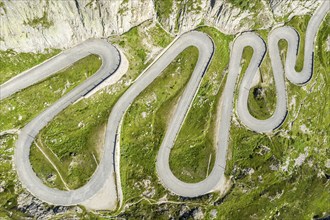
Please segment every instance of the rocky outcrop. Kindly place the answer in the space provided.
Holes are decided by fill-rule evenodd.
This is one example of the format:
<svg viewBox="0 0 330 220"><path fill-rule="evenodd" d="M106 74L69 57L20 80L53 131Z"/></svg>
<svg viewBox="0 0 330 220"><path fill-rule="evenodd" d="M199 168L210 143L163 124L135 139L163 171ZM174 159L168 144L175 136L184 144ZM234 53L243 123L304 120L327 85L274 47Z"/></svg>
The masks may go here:
<svg viewBox="0 0 330 220"><path fill-rule="evenodd" d="M273 26L279 17L299 15L311 12L321 3L317 0L271 0L251 1L249 7L244 9L236 7L230 3L230 0L174 0L168 15L162 14L162 7L155 7L158 1L169 3L172 1L159 0L117 0L112 1L106 0L77 0L57 1L53 0L23 1L17 1L3 0L0 6L0 17L1 21L0 32L0 50L13 49L17 51L41 51L46 48L66 48L81 42L89 38L99 38L122 34L131 28L147 20L153 19L158 21L169 32L176 34L191 30L202 24L215 27L225 34L236 34L243 31L254 29L264 29ZM248 10L258 3L257 9Z"/></svg>
<svg viewBox="0 0 330 220"><path fill-rule="evenodd" d="M24 193L19 194L18 198L17 199L17 209L23 213L36 219L48 219L52 218L57 215L61 215L67 213L73 213L74 215L78 215L82 213L83 211L80 207L76 206L75 207L53 206L44 203L31 195L31 194L22 192ZM79 219L77 218L72 218L75 219Z"/></svg>
<svg viewBox="0 0 330 220"><path fill-rule="evenodd" d="M153 1L119 0L112 1L104 0L97 1L93 0L89 1L81 0L56 1L52 0L48 1L44 0L38 1L11 1L5 0L3 5L0 9L1 18L0 49L5 50L11 48L22 51L39 51L45 48L64 48L78 43L90 38L100 38L116 34L120 34L141 23L154 17Z"/></svg>
<svg viewBox="0 0 330 220"><path fill-rule="evenodd" d="M317 0L308 0L304 1L298 0L269 0L269 3L273 13L275 17L279 17L288 16L289 19L297 15L302 15L310 13L310 12L315 10L322 2L323 1Z"/></svg>
<svg viewBox="0 0 330 220"><path fill-rule="evenodd" d="M282 18L286 16L290 19L294 16L307 14L315 10L319 5L322 2L318 0L307 0L303 1L299 0L261 0L248 2L248 7L244 8L237 7L231 4L231 0L184 0L182 1L174 1L173 3L172 10L167 20L163 18L161 21L162 25L171 32L183 32L188 31L194 28L199 24L203 24L214 27L226 34L234 34L253 29L266 29L271 27L277 23L278 18Z"/></svg>
<svg viewBox="0 0 330 220"><path fill-rule="evenodd" d="M55 207L54 210L50 208L45 204L31 195L27 193L24 193L20 194L17 200L17 209L30 216L33 216L37 218L42 216L43 217L48 217L61 213L66 212L68 208L66 207Z"/></svg>
<svg viewBox="0 0 330 220"><path fill-rule="evenodd" d="M225 34L234 34L251 29L260 19L255 20L253 15L254 13L248 10L243 10L230 4L227 0L218 1L212 0L202 0L200 1L188 0L177 2L174 1L171 12L167 20L162 18L161 23L165 28L172 32L178 32L180 33L188 31L194 28L198 25L202 24L215 27ZM264 3L265 10L259 12L259 18L262 17L263 23L262 28L268 27L273 24L273 17L268 5Z"/></svg>

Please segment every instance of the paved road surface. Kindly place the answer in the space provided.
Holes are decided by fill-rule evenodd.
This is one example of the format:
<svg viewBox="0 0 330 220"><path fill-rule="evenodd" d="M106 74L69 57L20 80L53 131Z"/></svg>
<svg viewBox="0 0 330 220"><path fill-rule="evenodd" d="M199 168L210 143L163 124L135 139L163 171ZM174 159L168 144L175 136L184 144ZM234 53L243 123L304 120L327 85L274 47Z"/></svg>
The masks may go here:
<svg viewBox="0 0 330 220"><path fill-rule="evenodd" d="M304 63L303 70L298 74L294 69L299 39L297 32L291 28L287 27L277 28L270 33L268 40L269 50L274 76L277 97L276 110L270 118L265 120L258 120L249 113L247 106L248 94L255 74L262 61L266 51L265 42L255 33L248 32L241 35L234 41L229 66L229 72L221 101L221 107L219 115L220 121L217 132L217 150L214 168L206 179L197 183L186 183L176 178L171 171L169 165L170 152L202 79L214 52L214 46L212 40L205 34L194 31L182 35L163 53L161 57L148 68L123 95L115 105L110 115L106 133L103 158L92 178L87 184L76 190L62 191L45 186L32 170L29 160L29 153L31 144L39 131L61 111L116 71L120 62L119 52L112 46L101 40L90 40L57 56L1 85L0 90L0 99L5 98L20 90L32 85L91 53L100 55L102 59L102 65L98 72L42 113L23 128L16 143L15 158L15 163L19 177L23 185L35 196L46 202L59 205L69 205L80 204L91 198L101 190L105 182L109 183L109 179L114 177L114 159L116 140L119 125L126 110L139 94L170 64L172 60L186 48L193 45L199 49L199 57L194 71L187 85L170 122L158 154L156 166L159 177L164 186L171 191L179 195L189 197L195 197L214 191L217 186L225 180L224 171L226 164L226 157L229 138L229 132L234 100L234 95L236 84L240 70L240 65L243 49L248 46L252 47L254 52L249 66L240 85L237 106L237 110L240 120L249 128L258 132L268 132L280 126L283 122L287 113L287 105L284 73L291 82L297 84L306 84L312 76L313 68L313 56L314 40L318 29L323 19L329 10L330 6L330 1L325 1L316 12L309 23L306 33ZM280 39L286 39L289 44L285 66L283 69L277 45ZM114 180L110 182L114 185Z"/></svg>

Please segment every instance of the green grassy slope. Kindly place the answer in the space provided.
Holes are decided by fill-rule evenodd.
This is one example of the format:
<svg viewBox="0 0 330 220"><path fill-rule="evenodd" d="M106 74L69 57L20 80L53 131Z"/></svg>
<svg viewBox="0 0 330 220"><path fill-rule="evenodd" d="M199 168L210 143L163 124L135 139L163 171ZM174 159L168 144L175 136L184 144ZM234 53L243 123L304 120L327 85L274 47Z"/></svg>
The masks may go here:
<svg viewBox="0 0 330 220"><path fill-rule="evenodd" d="M155 168L155 161L159 146L166 128L167 121L194 67L198 54L195 48L189 48L179 55L157 80L145 90L129 108L123 123L121 141L121 174L124 199L122 209L112 213L107 212L89 213L84 210L80 216L86 218L96 218L100 216L108 216L136 219L147 218L152 219L187 218L200 210L206 219L308 219L329 215L329 180L330 170L327 164L330 157L329 149L330 99L329 63L330 53L325 50L329 29L330 15L320 29L316 44L314 74L308 85L301 87L287 83L289 114L282 127L271 134L257 134L248 130L239 123L232 123L228 160L226 174L231 180L233 185L225 196L214 193L197 198L189 199L176 196L165 190L158 180ZM70 187L74 188L84 183L90 176L96 166L93 156L99 161L100 152L98 140L102 139L105 125L112 106L150 61L148 55L151 50L145 43L145 39L155 47L165 47L172 39L157 25L146 23L121 36L109 39L124 49L130 64L128 73L116 84L100 92L69 107L61 113L39 134L37 143L49 148L47 152L51 155L50 149L54 152L53 161L59 160L58 165ZM175 175L180 179L191 182L201 181L212 167L214 155L214 128L216 117L216 110L226 77L229 54L229 44L234 37L224 35L212 28L204 27L198 29L209 34L214 40L216 47L214 58L207 72L171 154L170 165ZM51 103L62 95L62 92L54 93L58 88L63 88L67 80L60 78L51 79L25 90L2 102L0 114L1 130L20 128ZM0 217L13 215L12 218L19 218L22 213L17 210L17 196L24 191L18 182L12 163L15 135L5 135L0 137L0 182L4 189L0 194ZM249 104L250 112L259 118L270 117L274 104L271 80L272 72L266 68L269 61L267 57L260 71L268 80L262 86L270 89L264 100L256 100L250 93ZM52 179L50 175L57 173L34 146L31 152L32 164L43 180ZM304 32L309 16L295 18L287 24L297 28L303 40ZM76 162L82 163L84 159L91 166L84 176L80 175L82 171L71 167ZM14 66L20 59L12 59L8 57L8 67L5 72L20 72L22 67ZM243 74L252 52L245 49L242 73ZM64 189L63 184L57 177L47 184ZM299 55L297 69L301 68L303 55ZM31 96L37 91L51 94ZM286 46L282 41L280 45L284 55ZM22 102L28 97L33 97L29 103ZM98 59L89 61L96 67ZM265 31L258 33L263 37L268 36ZM31 67L37 63L30 59L26 62L31 62ZM72 82L78 83L79 79L75 78ZM70 114L72 120L66 120ZM90 69L91 75L95 69Z"/></svg>
<svg viewBox="0 0 330 220"><path fill-rule="evenodd" d="M234 37L224 35L212 28L203 27L198 30L205 32L214 40L215 48L215 54L209 68L205 74L197 94L193 102L192 106L180 131L170 156L170 166L174 174L181 180L189 182L197 182L203 180L208 174L212 170L215 157L215 145L214 143L215 127L217 107L225 81L224 79L229 61L229 43Z"/></svg>
<svg viewBox="0 0 330 220"><path fill-rule="evenodd" d="M131 30L119 38L115 37L112 41L122 47L130 63L128 72L120 81L106 89L99 92L88 99L85 99L69 107L62 112L47 126L43 129L39 135L39 139L45 146L49 147L60 160L64 176L70 189L74 189L79 187L89 180L101 158L102 147L106 123L112 107L127 88L138 75L147 65L151 61L147 61L148 57L148 49L142 42L147 39L149 43L158 47L164 46L170 41L170 37L164 34L162 30L158 25L154 26L149 23L140 27L136 27ZM64 189L61 180L55 179L53 186ZM44 178L49 175L39 173ZM148 26L147 31L141 32L146 28L143 26ZM151 38L155 34L156 38ZM71 120L66 120L69 116ZM160 39L159 35L164 36Z"/></svg>

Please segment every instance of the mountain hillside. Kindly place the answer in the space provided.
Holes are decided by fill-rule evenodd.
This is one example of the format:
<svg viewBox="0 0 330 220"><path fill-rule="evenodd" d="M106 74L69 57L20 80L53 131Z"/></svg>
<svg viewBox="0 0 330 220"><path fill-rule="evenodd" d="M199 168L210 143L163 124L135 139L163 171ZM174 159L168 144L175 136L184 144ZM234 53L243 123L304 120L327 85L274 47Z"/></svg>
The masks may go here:
<svg viewBox="0 0 330 220"><path fill-rule="evenodd" d="M119 35L125 32L147 20L151 20L160 23L163 28L174 35L191 30L202 24L215 27L225 34L236 34L243 31L269 28L278 21L288 20L294 15L310 13L319 5L320 1L314 0L303 1L299 0L264 0L260 1L228 0L171 0L167 1L159 0L116 0L112 1L106 0L89 0L47 1L12 1L7 0L1 1L0 8L1 29L0 34L0 50L12 49L25 52L42 51L46 48L66 48L90 38L100 38L115 35Z"/></svg>

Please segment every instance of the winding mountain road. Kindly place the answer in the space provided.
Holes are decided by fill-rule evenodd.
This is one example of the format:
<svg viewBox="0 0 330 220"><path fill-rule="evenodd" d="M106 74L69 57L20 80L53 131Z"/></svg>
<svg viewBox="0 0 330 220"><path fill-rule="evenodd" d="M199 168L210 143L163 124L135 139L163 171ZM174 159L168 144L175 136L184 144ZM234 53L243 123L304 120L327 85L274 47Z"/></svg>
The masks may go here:
<svg viewBox="0 0 330 220"><path fill-rule="evenodd" d="M297 32L293 29L288 27L277 28L270 33L268 41L270 57L274 75L276 90L277 100L275 113L269 119L263 120L257 119L251 115L248 109L248 96L252 81L262 61L266 51L265 41L256 34L252 32L244 33L236 38L232 48L227 79L222 96L220 115L220 124L218 128L216 155L214 167L208 177L197 183L186 183L175 177L170 168L169 163L169 156L182 122L180 117L179 121L174 115L171 121L158 153L157 166L158 175L165 186L176 194L187 197L195 197L206 194L213 191L218 188L219 183L225 183L225 177L224 173L226 165L226 159L229 137L230 124L233 108L235 87L240 73L241 60L244 48L248 46L252 47L254 52L249 65L242 80L239 90L237 105L237 112L240 119L246 126L252 130L259 132L269 132L280 126L283 122L287 113L287 103L284 74L283 68L278 47L278 43L280 39L285 39L289 44L285 69L286 75L291 82L297 84L304 84L311 78L313 70L313 54L314 42L317 31L324 17L330 9L330 1L325 1L315 12L308 25L306 33L305 47L304 66L301 73L297 73L294 69L297 55L299 39ZM184 105L181 100L177 108L179 109Z"/></svg>
<svg viewBox="0 0 330 220"><path fill-rule="evenodd" d="M35 196L42 200L52 204L61 205L68 205L83 203L87 198L91 198L103 185L107 177L113 175L112 153L108 153L105 146L105 156L97 170L89 182L78 190L64 191L48 187L39 179L32 169L29 158L29 154L31 145L39 131L45 126L60 112L90 91L105 79L114 73L117 69L120 63L120 58L119 53L115 47L102 40L89 40L81 44L60 54L14 78L1 86L0 95L2 99L37 82L42 80L64 68L71 65L75 62L91 54L96 54L100 56L102 60L102 64L100 68L96 73L56 102L26 125L20 132L16 145L14 160L16 168L19 178L23 185Z"/></svg>
<svg viewBox="0 0 330 220"><path fill-rule="evenodd" d="M116 72L120 64L120 55L115 47L102 40L89 40L52 58L45 62L17 76L0 86L0 100L5 98L52 75L62 69L90 54L98 54L102 60L102 65L96 73L60 99L30 122L21 130L16 145L14 161L20 181L33 195L46 202L58 205L69 205L82 204L86 205L88 201L98 200L102 190L108 187L115 187L115 166L116 140L119 130L120 123L127 109L136 98L183 50L190 46L195 46L199 52L199 57L193 73L179 101L162 142L157 158L156 166L159 177L165 187L178 195L188 197L195 197L214 191L225 179L224 171L226 166L226 159L229 137L229 132L234 101L234 93L239 74L243 49L248 46L253 48L253 55L240 85L237 103L237 112L240 119L248 128L257 132L269 132L280 126L285 119L287 112L287 100L285 84L285 75L292 83L300 85L307 83L311 77L313 70L314 42L318 28L329 10L330 6L330 1L324 1L315 12L308 25L306 33L304 60L304 68L299 74L294 69L298 50L299 36L295 30L289 27L282 27L275 29L269 34L268 43L276 90L277 100L275 112L271 117L265 120L256 119L248 111L247 102L253 79L262 61L266 51L266 44L259 36L251 32L244 33L236 38L232 48L229 66L229 72L221 100L221 105L219 114L220 122L217 128L216 155L215 164L209 176L201 182L195 183L185 183L174 176L169 166L170 153L185 117L198 90L201 81L214 53L214 46L212 40L205 34L194 31L182 35L174 41L158 59L144 71L118 101L113 108L109 117L105 138L103 155L100 163L90 181L80 188L75 190L65 191L47 187L37 176L32 169L29 159L30 147L36 136L57 114L90 91L107 78ZM279 39L285 39L288 43L287 56L284 69L281 60L278 45ZM117 199L117 194L112 195L103 195L102 199L112 201ZM105 209L103 206L95 209Z"/></svg>

